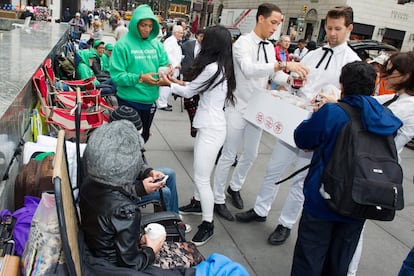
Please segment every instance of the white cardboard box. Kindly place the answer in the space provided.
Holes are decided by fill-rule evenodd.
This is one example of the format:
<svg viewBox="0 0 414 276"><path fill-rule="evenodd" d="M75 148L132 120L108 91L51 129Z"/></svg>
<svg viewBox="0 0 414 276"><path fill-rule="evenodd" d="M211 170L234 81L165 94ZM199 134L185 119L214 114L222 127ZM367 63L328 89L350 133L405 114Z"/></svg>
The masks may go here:
<svg viewBox="0 0 414 276"><path fill-rule="evenodd" d="M245 119L292 146L296 147L294 140L294 130L302 121L309 118L311 114L309 110L299 107L293 104L289 103L288 99L283 99L277 98L271 95L270 92L260 91L250 98L244 117Z"/></svg>

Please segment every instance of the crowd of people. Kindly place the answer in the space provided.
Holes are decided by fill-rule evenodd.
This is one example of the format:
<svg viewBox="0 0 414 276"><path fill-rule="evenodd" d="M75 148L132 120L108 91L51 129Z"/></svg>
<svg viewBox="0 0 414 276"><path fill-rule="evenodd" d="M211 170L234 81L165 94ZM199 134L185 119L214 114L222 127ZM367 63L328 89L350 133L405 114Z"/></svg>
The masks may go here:
<svg viewBox="0 0 414 276"><path fill-rule="evenodd" d="M347 45L347 39L353 28L353 9L348 6L334 7L327 12L325 23L327 42L325 46L316 48L314 43L299 39L298 47L292 55L288 53L290 36L283 34L275 47L269 40L283 20L282 11L276 4L265 3L258 6L254 30L233 42L230 34L223 26L212 26L196 32L194 41L184 35L186 28L185 21L173 26L170 34L160 27L158 20L148 5L141 5L134 12L127 28L122 21L117 22L115 45L102 42L99 20L92 22L92 48L83 51L78 69L80 78L97 76L97 85L102 85L102 92L116 96L119 107L114 114L111 122L95 131L86 149L85 158L89 177L83 186L80 203L83 227L87 237L87 242L93 253L119 265L133 267L144 271L151 265L166 236L151 240L144 236L138 247L140 215L129 201L124 207L120 199L126 196L143 197L168 186L166 194L169 210L185 215L194 214L201 215L201 222L191 241L199 247L214 237L214 213L226 220L244 223L265 222L279 189L274 183L281 179L290 167L302 168L323 153L325 161L329 160L339 132L349 119L336 102L345 102L363 112L366 124L373 128L383 128L375 117L379 112L394 123L387 134L395 134L395 143L399 154L405 144L414 137L414 83L414 52L397 52L390 56L383 54L369 61L361 61L357 54ZM330 210L319 192L320 175L326 163L320 161L317 165L294 176L275 229L267 238L269 245L281 245L288 239L293 225L299 220L299 230L293 257L292 275L355 275L361 254L365 220L348 218ZM312 116L300 124L295 131L296 148L278 139L275 144L254 205L246 211L233 215L226 205L226 193L235 209L245 209L242 192L247 175L257 156L263 130L243 118L250 99L265 89L288 89L292 84L291 72L304 81L304 85L296 90L296 94L315 107ZM142 158L141 150L150 137L151 125L157 110L173 111L167 100L171 93L192 102L191 133L194 138L194 192L189 204L179 207L174 171L170 168L154 170L146 165ZM87 23L77 14L69 23L76 34ZM111 206L110 219L102 224L104 214L92 206ZM227 184L230 169L241 148L241 156ZM154 180L164 175L169 175L169 182L154 185ZM217 163L212 182L210 183L216 159ZM393 113L385 113L384 103ZM411 262L407 260L404 269L409 269ZM329 88L331 95L323 94ZM110 224L111 232L106 231ZM118 214L123 207L122 216Z"/></svg>

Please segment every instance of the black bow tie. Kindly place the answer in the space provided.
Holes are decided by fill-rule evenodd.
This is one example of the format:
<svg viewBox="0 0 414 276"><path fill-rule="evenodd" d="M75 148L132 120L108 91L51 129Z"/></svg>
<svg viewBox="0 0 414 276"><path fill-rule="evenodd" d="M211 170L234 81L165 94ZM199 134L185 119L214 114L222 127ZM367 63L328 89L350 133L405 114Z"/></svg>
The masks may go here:
<svg viewBox="0 0 414 276"><path fill-rule="evenodd" d="M323 47L322 49L325 51L321 59L316 66L316 68L320 68L319 67L324 60L328 54L329 52L330 54L329 58L325 66L324 70L326 70L331 60L332 56L334 53L334 52L331 48Z"/></svg>
<svg viewBox="0 0 414 276"><path fill-rule="evenodd" d="M269 42L265 41L261 41L260 40L258 49L257 54L257 61L259 61L259 53L261 46L263 50L266 63L268 63L268 59L267 54L265 49L265 45L269 44Z"/></svg>

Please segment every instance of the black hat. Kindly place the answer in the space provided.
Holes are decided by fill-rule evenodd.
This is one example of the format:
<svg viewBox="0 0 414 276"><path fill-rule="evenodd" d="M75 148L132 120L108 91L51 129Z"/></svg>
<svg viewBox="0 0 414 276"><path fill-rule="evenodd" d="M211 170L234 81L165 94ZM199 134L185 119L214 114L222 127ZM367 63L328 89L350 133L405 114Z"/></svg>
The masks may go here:
<svg viewBox="0 0 414 276"><path fill-rule="evenodd" d="M109 119L110 122L118 120L127 120L133 123L138 131L141 131L143 126L142 123L140 116L136 110L128 106L122 105L112 112Z"/></svg>

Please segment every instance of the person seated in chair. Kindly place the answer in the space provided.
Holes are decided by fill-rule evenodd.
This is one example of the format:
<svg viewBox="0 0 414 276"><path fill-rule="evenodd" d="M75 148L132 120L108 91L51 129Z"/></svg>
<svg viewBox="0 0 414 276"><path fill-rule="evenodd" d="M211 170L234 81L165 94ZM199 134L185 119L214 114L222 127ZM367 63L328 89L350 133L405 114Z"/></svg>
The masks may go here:
<svg viewBox="0 0 414 276"><path fill-rule="evenodd" d="M176 184L176 174L174 170L170 168L157 168L157 172L158 171L165 175L168 175L168 179L166 181L166 185L162 188L162 192L163 198L165 205L167 211L172 211L178 214L178 198ZM142 122L140 117L137 111L130 107L122 105L120 106L111 113L109 118L109 122L112 122L120 120L127 120L133 123L136 128L141 135L142 131ZM149 202L153 200L161 201L159 191L157 191L143 196L139 199L139 203ZM142 158L146 164L146 160L144 155L145 149L143 148L144 142L142 136L140 135Z"/></svg>
<svg viewBox="0 0 414 276"><path fill-rule="evenodd" d="M114 47L113 44L109 43L105 44L105 51L101 58L101 63L103 72L104 71L109 72L109 69L111 60L112 52Z"/></svg>
<svg viewBox="0 0 414 276"><path fill-rule="evenodd" d="M90 51L94 51L96 54L94 57L91 67L95 75L99 81L104 81L111 78L110 77L109 70L104 70L103 58L105 54L105 42L104 42L100 40L94 40L93 45L93 49Z"/></svg>
<svg viewBox="0 0 414 276"><path fill-rule="evenodd" d="M78 79L85 79L96 76L98 78L94 82L95 86L102 91L100 95L106 96L111 95L115 95L117 91L116 85L112 81L110 78L104 80L104 79L99 80L99 79L95 74L92 68L93 65L99 57L97 57L97 51L93 49L86 49L78 51L78 53L80 58L79 63L76 68L76 75ZM104 45L98 46L104 49Z"/></svg>
<svg viewBox="0 0 414 276"><path fill-rule="evenodd" d="M137 154L141 149L140 136L133 123L126 120L120 120L101 126L92 133L84 153L84 161L87 173L80 190L80 203L81 227L84 233L86 244L93 256L103 259L117 266L128 267L151 274L160 269L150 265L155 261L155 256L160 250L166 238L166 234L154 239L150 239L147 234L143 234L141 227L141 214L134 201L135 198L155 191L161 188L166 183L153 183L158 178L163 174L155 172L150 168L146 167L141 154ZM194 268L162 270L164 275L195 275ZM135 185L131 185L137 178L142 180Z"/></svg>

